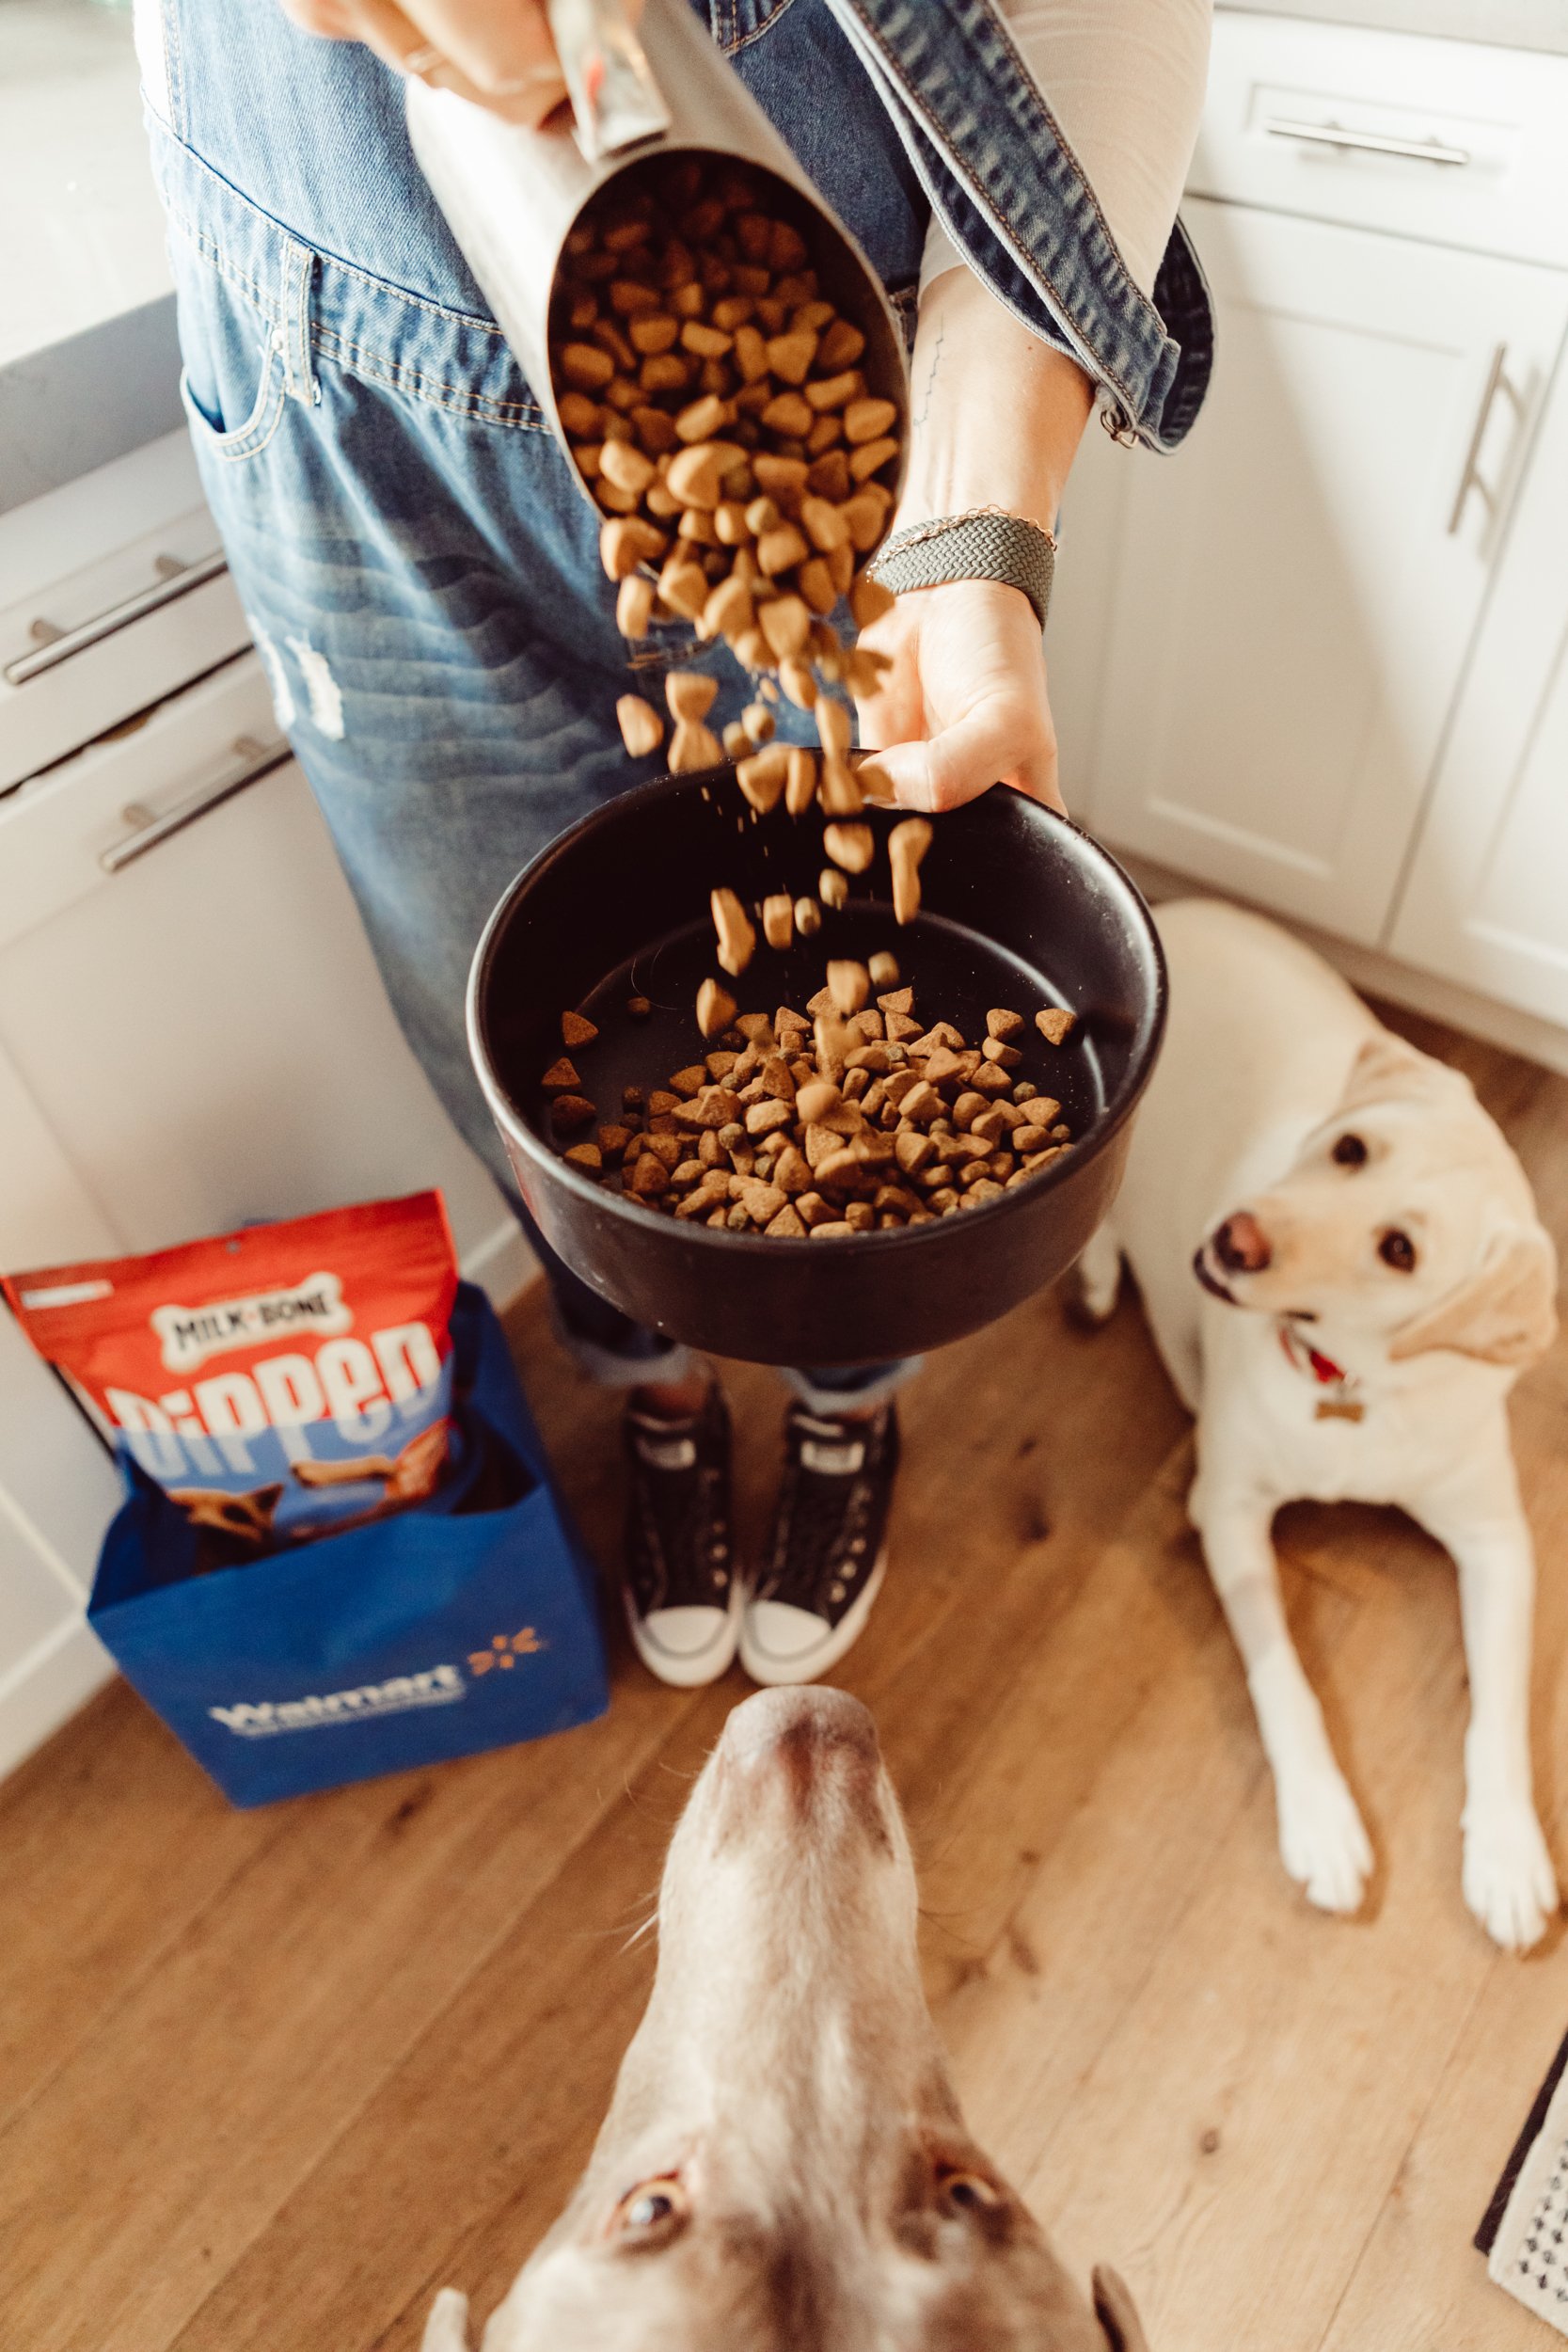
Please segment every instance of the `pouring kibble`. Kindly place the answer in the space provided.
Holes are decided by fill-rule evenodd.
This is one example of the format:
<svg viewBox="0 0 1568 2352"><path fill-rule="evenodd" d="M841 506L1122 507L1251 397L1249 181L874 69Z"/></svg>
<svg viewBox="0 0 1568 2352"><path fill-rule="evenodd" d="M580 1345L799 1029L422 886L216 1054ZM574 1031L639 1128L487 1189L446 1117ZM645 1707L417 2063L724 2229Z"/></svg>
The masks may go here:
<svg viewBox="0 0 1568 2352"><path fill-rule="evenodd" d="M652 623L683 617L702 640L722 639L752 672L775 671L791 701L818 712L827 814L857 814L863 791L847 761L850 713L828 690L873 691L884 658L845 646L827 618L846 596L857 629L887 609L889 595L860 568L888 528L901 430L901 386L867 383L865 333L823 295L805 236L774 211L780 197L738 165L690 155L624 172L571 232L562 259L551 325L551 359L560 420L581 476L602 512L601 564L617 587L616 624L629 640L644 639ZM698 708L687 675L669 757L676 773L718 763L723 748L705 726L715 681ZM815 767L786 763L790 814L803 814L816 787ZM773 719L759 697L738 723L753 748L770 739ZM634 756L657 749L647 720L634 713L622 729Z"/></svg>

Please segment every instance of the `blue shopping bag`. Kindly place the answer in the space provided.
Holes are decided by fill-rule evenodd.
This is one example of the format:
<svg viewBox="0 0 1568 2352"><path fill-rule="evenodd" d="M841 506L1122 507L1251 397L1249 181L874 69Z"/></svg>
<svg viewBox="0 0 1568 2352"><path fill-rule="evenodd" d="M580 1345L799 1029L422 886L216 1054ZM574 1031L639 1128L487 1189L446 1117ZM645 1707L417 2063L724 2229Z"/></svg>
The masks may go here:
<svg viewBox="0 0 1568 2352"><path fill-rule="evenodd" d="M462 1283L453 1308L457 1440L449 1477L428 1502L381 1520L202 1574L191 1522L126 1456L127 1500L103 1542L87 1616L122 1672L236 1805L248 1806L531 1739L597 1718L609 1701L594 1572L554 1484L497 1319L481 1291Z"/></svg>

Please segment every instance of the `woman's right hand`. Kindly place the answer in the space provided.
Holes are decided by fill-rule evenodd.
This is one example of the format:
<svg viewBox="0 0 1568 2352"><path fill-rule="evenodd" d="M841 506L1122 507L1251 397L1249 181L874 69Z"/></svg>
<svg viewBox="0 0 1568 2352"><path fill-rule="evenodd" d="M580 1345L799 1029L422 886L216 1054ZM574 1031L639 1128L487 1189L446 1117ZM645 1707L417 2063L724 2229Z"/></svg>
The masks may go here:
<svg viewBox="0 0 1568 2352"><path fill-rule="evenodd" d="M363 42L388 65L483 105L515 122L532 126L541 123L567 97L543 0L280 0L286 13L301 28L325 38Z"/></svg>

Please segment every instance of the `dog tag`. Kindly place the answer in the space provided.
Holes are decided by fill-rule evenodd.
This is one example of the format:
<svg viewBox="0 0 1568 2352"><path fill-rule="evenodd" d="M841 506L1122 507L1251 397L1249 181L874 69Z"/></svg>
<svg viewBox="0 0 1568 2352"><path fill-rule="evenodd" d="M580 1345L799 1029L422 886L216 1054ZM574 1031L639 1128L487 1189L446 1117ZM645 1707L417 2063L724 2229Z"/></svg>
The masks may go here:
<svg viewBox="0 0 1568 2352"><path fill-rule="evenodd" d="M1326 1397L1318 1399L1315 1407L1315 1418L1321 1420L1337 1419L1358 1423L1363 1420L1365 1407L1356 1400Z"/></svg>

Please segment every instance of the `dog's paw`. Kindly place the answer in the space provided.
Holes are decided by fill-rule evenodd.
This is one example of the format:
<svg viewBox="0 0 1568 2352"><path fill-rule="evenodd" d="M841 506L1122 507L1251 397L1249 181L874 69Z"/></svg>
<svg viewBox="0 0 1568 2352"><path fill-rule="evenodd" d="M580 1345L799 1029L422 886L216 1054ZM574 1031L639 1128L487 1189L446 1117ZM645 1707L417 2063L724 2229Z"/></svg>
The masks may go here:
<svg viewBox="0 0 1568 2352"><path fill-rule="evenodd" d="M1350 1788L1336 1770L1303 1777L1289 1788L1281 1787L1278 1797L1279 1845L1286 1869L1316 1907L1345 1915L1357 1910L1374 1862L1370 1844Z"/></svg>
<svg viewBox="0 0 1568 2352"><path fill-rule="evenodd" d="M1464 1841L1463 1889L1467 1907L1496 1943L1510 1951L1525 1951L1538 1942L1559 1906L1559 1893L1553 1866L1534 1809L1527 1805L1473 1808L1466 1820Z"/></svg>

